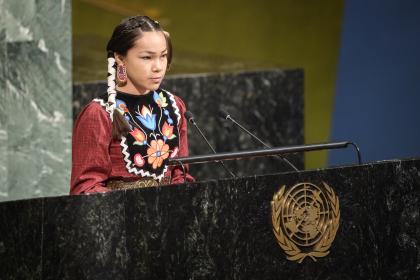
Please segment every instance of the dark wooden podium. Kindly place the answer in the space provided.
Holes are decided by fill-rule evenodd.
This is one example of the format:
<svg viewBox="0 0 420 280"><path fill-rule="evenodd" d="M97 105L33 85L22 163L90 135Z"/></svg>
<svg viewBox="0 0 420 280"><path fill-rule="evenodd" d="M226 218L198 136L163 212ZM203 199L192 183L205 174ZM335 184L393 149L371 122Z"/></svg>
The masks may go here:
<svg viewBox="0 0 420 280"><path fill-rule="evenodd" d="M103 194L55 197L6 202L0 204L0 279L256 279L420 279L420 160L411 160L379 162L370 164L300 172L294 172L243 178L210 181L156 188L120 191ZM283 185L287 188L303 182L319 185L325 182L334 190L340 202L340 218L338 231L327 256L315 259L305 258L300 264L286 259L287 255L278 244L272 228L272 216L270 202Z"/></svg>

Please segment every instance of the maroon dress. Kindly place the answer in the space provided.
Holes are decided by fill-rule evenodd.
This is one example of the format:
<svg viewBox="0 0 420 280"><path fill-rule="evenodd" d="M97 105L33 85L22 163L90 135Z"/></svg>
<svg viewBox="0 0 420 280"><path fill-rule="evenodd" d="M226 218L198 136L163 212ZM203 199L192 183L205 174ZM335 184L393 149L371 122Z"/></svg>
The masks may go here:
<svg viewBox="0 0 420 280"><path fill-rule="evenodd" d="M78 194L110 191L106 186L106 181L113 180L135 181L143 177L144 173L152 174L155 169L160 171L159 180L163 177L171 177L171 184L184 183L184 175L181 167L166 167L165 162L156 157L156 153L152 155L154 160L150 159L147 167L148 155L151 159L150 151L154 141L154 145L173 138L176 148L168 150L172 152L170 157L183 157L188 156L187 121L184 116L186 109L185 105L180 98L165 91L166 96L148 93L150 101L145 102L154 103L156 108L148 106L136 105L139 109L133 113L138 115L133 117L135 127L139 124L140 130L130 125L132 131L127 135L127 139L132 138L131 142L127 140L124 145L121 140L112 140L112 123L108 111L100 103L93 101L84 108L74 125L72 141L72 166L70 194ZM117 97L117 108L126 115L130 115L127 103L136 102L137 98L144 98L129 94L118 92ZM128 153L123 154L124 150L131 144L135 148L143 148L143 157L137 154L130 159ZM159 132L163 140L157 139L153 133L147 133L147 127L141 127L142 123L149 125L152 119L158 123L152 128ZM142 147L144 138L139 142L139 135L147 135L154 136L156 140L144 140L144 146ZM188 166L185 166L187 182L195 180L188 172ZM176 108L176 116L171 118L167 108ZM162 115L151 113L159 112L159 108ZM141 158L141 165L139 162L137 158ZM147 172L145 168L149 168L150 173ZM136 136L133 132L141 133ZM167 107L162 109L162 104ZM163 121L166 116L168 121ZM174 126L169 125L169 121ZM163 123L160 128L159 123ZM166 155L165 159L170 156Z"/></svg>

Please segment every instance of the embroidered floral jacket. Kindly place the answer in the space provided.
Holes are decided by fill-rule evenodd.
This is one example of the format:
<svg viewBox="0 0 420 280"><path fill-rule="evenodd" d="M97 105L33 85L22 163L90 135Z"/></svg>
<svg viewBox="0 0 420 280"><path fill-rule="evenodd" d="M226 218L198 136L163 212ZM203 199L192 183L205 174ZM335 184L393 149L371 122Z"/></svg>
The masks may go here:
<svg viewBox="0 0 420 280"><path fill-rule="evenodd" d="M76 194L108 191L105 184L109 180L118 180L133 181L140 178L144 175L151 175L155 178L170 177L173 184L185 182L181 167L164 168L163 160L169 157L179 157L188 156L187 122L184 116L186 109L185 105L179 97L168 93L171 98L156 93L149 98L155 107L141 105L135 113L130 114L122 97L129 101L131 97L123 93L117 93L117 108L131 123L131 131L123 141L112 139L112 123L109 114L99 102L91 101L79 115L74 125L72 141L72 166L70 194ZM144 169L148 165L150 171L161 169L162 175L156 176ZM188 166L186 166L186 181L195 181L188 172ZM177 115L171 114L175 111L166 110L171 104L171 99ZM140 154L131 148L131 156L129 153L130 149L129 145L133 145L135 149L140 149ZM175 148L171 149L165 143L171 144L169 141L173 141ZM170 126L173 122L176 127ZM149 127L153 132L147 131ZM131 120L128 116L132 116Z"/></svg>

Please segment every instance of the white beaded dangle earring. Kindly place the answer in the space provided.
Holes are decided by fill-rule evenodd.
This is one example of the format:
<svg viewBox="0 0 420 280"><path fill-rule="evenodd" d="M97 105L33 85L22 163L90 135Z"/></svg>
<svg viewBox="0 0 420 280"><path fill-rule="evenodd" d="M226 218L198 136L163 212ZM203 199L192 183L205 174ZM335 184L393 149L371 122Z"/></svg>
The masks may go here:
<svg viewBox="0 0 420 280"><path fill-rule="evenodd" d="M109 112L111 120L113 121L113 113L116 107L116 73L115 66L116 62L114 56L113 58L113 55L108 57L108 72L107 83L108 87L107 91L108 95L107 106L107 111Z"/></svg>

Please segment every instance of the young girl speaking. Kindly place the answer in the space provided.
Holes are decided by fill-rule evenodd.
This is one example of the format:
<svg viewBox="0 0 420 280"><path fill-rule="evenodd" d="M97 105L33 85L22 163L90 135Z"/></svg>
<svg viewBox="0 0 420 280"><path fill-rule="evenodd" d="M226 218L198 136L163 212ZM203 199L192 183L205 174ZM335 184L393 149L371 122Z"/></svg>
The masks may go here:
<svg viewBox="0 0 420 280"><path fill-rule="evenodd" d="M94 99L80 114L74 126L72 142L72 155L71 194L102 192L118 189L149 187L173 183L181 183L194 180L189 174L185 174L180 167L167 167L168 158L188 156L187 131L187 122L184 116L185 105L180 98L161 88L160 85L172 60L172 47L169 34L160 27L159 23L146 16L135 16L123 20L115 29L107 45L108 67L108 84L107 97L103 99Z"/></svg>

